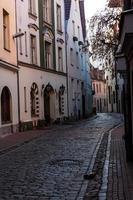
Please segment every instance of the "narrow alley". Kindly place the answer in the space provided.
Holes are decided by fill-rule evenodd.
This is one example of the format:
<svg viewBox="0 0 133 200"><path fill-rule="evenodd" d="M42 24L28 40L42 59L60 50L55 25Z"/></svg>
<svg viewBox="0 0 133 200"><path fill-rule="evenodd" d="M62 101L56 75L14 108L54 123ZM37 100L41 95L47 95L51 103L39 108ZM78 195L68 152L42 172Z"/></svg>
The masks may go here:
<svg viewBox="0 0 133 200"><path fill-rule="evenodd" d="M105 169L105 176L103 180L103 169L111 166L104 166L107 159L107 152L110 151L108 144L110 136L111 130L123 124L123 116L119 114L98 114L98 115L86 120L80 121L80 123L59 126L50 130L39 130L43 133L33 140L25 142L22 145L20 140L16 147L11 149L6 147L7 151L1 149L0 164L0 200L34 200L56 200L95 199L99 198L104 199L107 194L102 189L102 181L105 180L104 187L107 191L105 178L109 178ZM0 140L0 143L8 138L6 137ZM92 179L94 182L90 187L89 183L92 183ZM90 176L94 173L94 177ZM30 132L35 132L36 130ZM15 135L11 137L15 137Z"/></svg>

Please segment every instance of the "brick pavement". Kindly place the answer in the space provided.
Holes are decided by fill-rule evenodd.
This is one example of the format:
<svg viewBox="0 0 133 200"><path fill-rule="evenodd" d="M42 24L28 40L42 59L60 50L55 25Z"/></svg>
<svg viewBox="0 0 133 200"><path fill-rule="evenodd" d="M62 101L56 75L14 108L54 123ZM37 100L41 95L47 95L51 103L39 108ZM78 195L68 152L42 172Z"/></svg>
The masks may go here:
<svg viewBox="0 0 133 200"><path fill-rule="evenodd" d="M125 149L124 141L122 138L122 137L124 134L124 127L122 126L115 129L112 131L111 144L110 157L109 168L108 185L107 196L107 200L132 200L133 198L133 163L129 162L127 164L126 160Z"/></svg>

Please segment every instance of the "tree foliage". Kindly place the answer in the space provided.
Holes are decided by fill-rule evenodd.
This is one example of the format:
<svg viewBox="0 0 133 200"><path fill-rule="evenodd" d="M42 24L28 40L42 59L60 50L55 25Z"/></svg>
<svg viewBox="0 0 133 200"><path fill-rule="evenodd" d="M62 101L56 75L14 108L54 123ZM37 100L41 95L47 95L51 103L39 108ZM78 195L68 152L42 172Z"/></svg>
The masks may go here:
<svg viewBox="0 0 133 200"><path fill-rule="evenodd" d="M92 60L96 60L96 59L102 62L102 64L104 60L105 65L113 65L113 57L118 43L119 27L120 15L122 10L121 7L113 6L113 2L115 3L116 1L111 0L109 5L107 5L103 11L99 12L93 16L90 20L89 27L89 31L90 45L92 56ZM111 1L112 1L112 5L111 2Z"/></svg>

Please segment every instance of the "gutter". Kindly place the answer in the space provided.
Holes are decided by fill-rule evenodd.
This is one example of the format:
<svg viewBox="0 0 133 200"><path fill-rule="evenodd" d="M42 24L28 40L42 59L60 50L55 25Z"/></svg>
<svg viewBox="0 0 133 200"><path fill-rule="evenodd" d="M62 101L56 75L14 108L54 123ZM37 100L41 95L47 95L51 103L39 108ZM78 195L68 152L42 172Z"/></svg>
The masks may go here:
<svg viewBox="0 0 133 200"><path fill-rule="evenodd" d="M20 96L19 81L19 70L17 72L17 85L18 99L18 117L19 131L21 130L20 125ZM16 33L17 31L17 0L15 0L15 12L16 26ZM18 63L18 41L16 38L16 44L17 58L17 66L19 69Z"/></svg>

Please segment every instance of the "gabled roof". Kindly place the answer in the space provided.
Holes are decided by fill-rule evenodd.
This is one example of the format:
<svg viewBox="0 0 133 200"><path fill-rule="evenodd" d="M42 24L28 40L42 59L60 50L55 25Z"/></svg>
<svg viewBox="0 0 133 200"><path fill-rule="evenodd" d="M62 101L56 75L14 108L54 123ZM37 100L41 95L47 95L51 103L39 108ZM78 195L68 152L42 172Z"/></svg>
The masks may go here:
<svg viewBox="0 0 133 200"><path fill-rule="evenodd" d="M90 72L91 78L92 80L105 81L105 74L104 70L101 70L97 68L94 68L92 65Z"/></svg>
<svg viewBox="0 0 133 200"><path fill-rule="evenodd" d="M65 4L65 20L68 20L70 16L71 2L71 0L64 0Z"/></svg>

